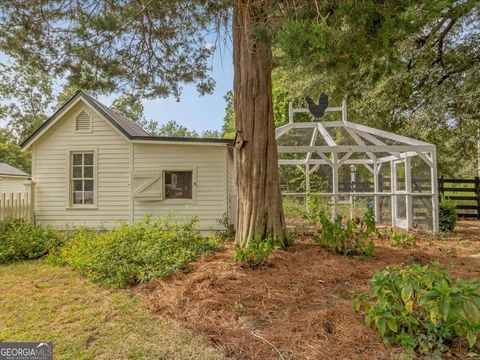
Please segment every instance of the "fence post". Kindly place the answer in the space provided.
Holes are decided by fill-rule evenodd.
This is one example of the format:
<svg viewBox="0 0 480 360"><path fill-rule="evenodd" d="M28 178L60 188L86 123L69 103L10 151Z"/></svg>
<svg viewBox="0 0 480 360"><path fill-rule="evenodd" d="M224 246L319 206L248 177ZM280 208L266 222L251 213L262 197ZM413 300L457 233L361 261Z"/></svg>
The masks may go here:
<svg viewBox="0 0 480 360"><path fill-rule="evenodd" d="M27 199L29 200L28 207L28 221L30 221L33 225L35 222L35 213L34 215L35 203L34 201L35 197L35 184L32 180L28 180L24 182L25 187L28 194L28 198Z"/></svg>
<svg viewBox="0 0 480 360"><path fill-rule="evenodd" d="M438 178L439 191L439 195L441 195L441 197L444 197L444 177L442 176L440 176L439 180Z"/></svg>
<svg viewBox="0 0 480 360"><path fill-rule="evenodd" d="M475 189L477 205L477 219L480 220L480 177L476 176L478 177L475 177Z"/></svg>

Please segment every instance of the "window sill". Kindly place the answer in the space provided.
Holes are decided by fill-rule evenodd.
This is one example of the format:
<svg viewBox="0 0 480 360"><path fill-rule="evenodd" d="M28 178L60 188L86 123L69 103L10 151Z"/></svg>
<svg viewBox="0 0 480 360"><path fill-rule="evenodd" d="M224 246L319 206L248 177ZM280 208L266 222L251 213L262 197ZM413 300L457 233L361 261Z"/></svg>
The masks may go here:
<svg viewBox="0 0 480 360"><path fill-rule="evenodd" d="M193 199L185 199L173 198L163 199L163 203L175 205L195 205L196 201Z"/></svg>
<svg viewBox="0 0 480 360"><path fill-rule="evenodd" d="M98 210L98 206L94 205L90 206L68 206L64 209L69 210Z"/></svg>

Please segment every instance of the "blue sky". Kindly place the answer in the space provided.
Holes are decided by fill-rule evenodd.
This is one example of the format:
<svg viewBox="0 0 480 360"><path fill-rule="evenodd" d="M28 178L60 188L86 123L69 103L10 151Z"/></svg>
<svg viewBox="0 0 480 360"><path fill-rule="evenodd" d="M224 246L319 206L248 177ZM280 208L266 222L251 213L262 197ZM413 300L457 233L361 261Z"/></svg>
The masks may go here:
<svg viewBox="0 0 480 360"><path fill-rule="evenodd" d="M226 103L224 99L225 94L233 88L233 75L232 52L227 48L223 48L221 54L218 50L214 56L212 61L213 71L212 75L216 82L216 86L214 91L211 95L199 96L194 85L186 86L183 91L180 102L178 102L173 98L151 100L143 102L145 109L145 115L147 119L151 119L163 124L171 120L173 120L189 129L193 129L200 133L205 130L220 130L223 124ZM104 97L100 96L99 100L107 105L110 105L115 96Z"/></svg>

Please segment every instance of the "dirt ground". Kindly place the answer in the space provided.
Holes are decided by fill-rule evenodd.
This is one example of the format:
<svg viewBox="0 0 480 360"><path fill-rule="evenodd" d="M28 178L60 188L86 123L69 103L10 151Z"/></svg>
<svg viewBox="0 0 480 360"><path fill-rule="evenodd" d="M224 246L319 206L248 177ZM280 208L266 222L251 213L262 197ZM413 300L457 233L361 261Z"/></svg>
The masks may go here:
<svg viewBox="0 0 480 360"><path fill-rule="evenodd" d="M335 255L315 245L310 238L298 239L290 249L276 251L272 257L270 266L259 270L242 269L233 260L233 251L230 245L223 251L205 256L186 274L177 274L168 279L158 280L141 287L138 291L147 298L153 312L171 319L207 337L230 358L237 359L390 359L393 355L401 353L399 348L387 348L375 332L364 324L362 315L351 311L352 293L369 290L370 279L375 271L392 264L405 263L415 260L423 264L436 258L456 276L480 278L480 257L471 256L480 253L480 221L460 221L452 234L437 236L419 233L417 245L409 250L393 248L384 243L377 243L377 252L375 260L367 261ZM447 358L462 358L461 354L453 353Z"/></svg>

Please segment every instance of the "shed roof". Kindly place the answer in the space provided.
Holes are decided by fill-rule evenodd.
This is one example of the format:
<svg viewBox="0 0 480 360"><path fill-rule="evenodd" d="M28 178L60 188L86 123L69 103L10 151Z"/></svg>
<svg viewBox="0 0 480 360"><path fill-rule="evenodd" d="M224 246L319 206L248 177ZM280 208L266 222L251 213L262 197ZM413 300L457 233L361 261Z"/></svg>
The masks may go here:
<svg viewBox="0 0 480 360"><path fill-rule="evenodd" d="M131 137L140 136L150 136L148 132L144 130L141 126L116 111L101 103L97 100L88 94L83 92L79 92L84 95L85 99L101 113L106 118L111 122L118 128L123 132Z"/></svg>
<svg viewBox="0 0 480 360"><path fill-rule="evenodd" d="M24 148L31 144L41 133L57 120L64 110L71 104L81 97L83 99L96 110L108 121L130 140L137 140L159 142L180 142L203 143L216 143L233 144L233 140L229 139L205 138L190 138L176 137L152 136L139 125L131 120L100 102L85 92L79 90L66 102L49 118L26 139L21 145Z"/></svg>
<svg viewBox="0 0 480 360"><path fill-rule="evenodd" d="M25 172L6 163L0 163L0 175L7 176L30 178L30 174L29 174Z"/></svg>

